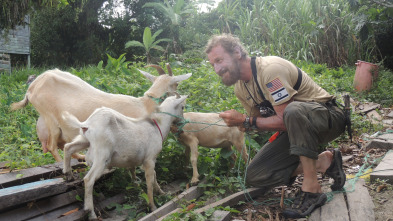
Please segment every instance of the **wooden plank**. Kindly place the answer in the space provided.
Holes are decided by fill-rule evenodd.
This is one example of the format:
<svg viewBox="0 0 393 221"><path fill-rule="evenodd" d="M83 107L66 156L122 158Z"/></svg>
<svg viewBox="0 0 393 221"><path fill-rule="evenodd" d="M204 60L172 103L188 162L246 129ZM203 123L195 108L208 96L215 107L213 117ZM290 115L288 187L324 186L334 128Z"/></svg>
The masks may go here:
<svg viewBox="0 0 393 221"><path fill-rule="evenodd" d="M107 208L113 204L121 204L126 202L126 198L125 194L121 193L122 194L119 194L104 200L98 203L95 207L97 210L101 211ZM80 209L80 210L65 216L61 216L57 217L56 221L67 221L82 220L86 215L87 217L87 212L82 209Z"/></svg>
<svg viewBox="0 0 393 221"><path fill-rule="evenodd" d="M372 148L377 148L384 149L388 150L393 149L393 142L391 141L384 140L380 139L373 139L365 145L366 150L368 150Z"/></svg>
<svg viewBox="0 0 393 221"><path fill-rule="evenodd" d="M155 221L160 218L163 217L168 214L172 211L176 209L180 206L180 201L186 201L199 198L202 194L203 192L203 188L196 186L194 186L186 190L173 199L168 202L153 212L140 219L140 221ZM206 181L202 181L203 184Z"/></svg>
<svg viewBox="0 0 393 221"><path fill-rule="evenodd" d="M0 188L4 188L36 181L43 179L48 179L53 178L57 176L62 175L63 162L59 162L57 163L43 166L32 168L25 169L18 171L0 175ZM72 168L84 166L84 163L79 163L76 159L72 159L71 164Z"/></svg>
<svg viewBox="0 0 393 221"><path fill-rule="evenodd" d="M67 182L61 178L56 178L58 179L53 179L34 182L25 184L18 186L11 187L3 189L0 189L0 211L10 207L18 205L35 200L40 199L62 193L66 192L68 189L73 188L79 186L83 183L83 179L79 179L71 182ZM105 170L103 175L98 179L100 180L106 179L109 175L113 173L114 169L109 170Z"/></svg>
<svg viewBox="0 0 393 221"><path fill-rule="evenodd" d="M239 201L242 201L246 199L246 192L249 197L253 197L262 194L263 194L267 191L263 188L250 188L245 191L241 191L216 202L196 210L197 213L202 213L206 211L211 208L213 208L219 206L224 206L222 207L228 206L232 206L236 205Z"/></svg>
<svg viewBox="0 0 393 221"><path fill-rule="evenodd" d="M318 221L322 220L327 221L350 221L350 219L348 215L348 212L346 202L343 193L336 193L333 195L333 199L321 207L316 209L310 216L308 220L311 221Z"/></svg>
<svg viewBox="0 0 393 221"><path fill-rule="evenodd" d="M56 194L65 192L68 186L64 185L64 181L61 177L56 179L53 179L34 182L18 186L6 188L4 189L0 189L0 210L13 206L28 202L34 200L51 196Z"/></svg>
<svg viewBox="0 0 393 221"><path fill-rule="evenodd" d="M212 217L211 217L207 220L212 221L229 221L231 220L231 216L229 211L225 211L217 210L213 212Z"/></svg>
<svg viewBox="0 0 393 221"><path fill-rule="evenodd" d="M393 151L389 151L384 157L377 167L374 170L370 175L370 179L371 181L375 181L377 179L386 180L387 182L388 183L393 184Z"/></svg>
<svg viewBox="0 0 393 221"><path fill-rule="evenodd" d="M74 190L48 198L45 198L36 202L31 202L22 207L1 213L0 214L0 220L23 220L35 217L56 209L75 202L77 201L76 196L83 194L83 189L79 188L78 190Z"/></svg>
<svg viewBox="0 0 393 221"><path fill-rule="evenodd" d="M48 220L52 221L62 217L62 215L66 213L76 209L79 210L75 213L82 212L84 212L83 207L83 203L81 202L76 202L60 208L56 210L46 213L40 216L35 217L31 219L28 220L31 221L39 221ZM78 219L73 219L76 220Z"/></svg>
<svg viewBox="0 0 393 221"><path fill-rule="evenodd" d="M374 209L374 204L371 197L368 192L368 189L364 186L366 182L362 179L358 179L358 180L355 185L355 191L351 192L347 192L347 198L349 215L351 220L354 221L366 221L375 220Z"/></svg>

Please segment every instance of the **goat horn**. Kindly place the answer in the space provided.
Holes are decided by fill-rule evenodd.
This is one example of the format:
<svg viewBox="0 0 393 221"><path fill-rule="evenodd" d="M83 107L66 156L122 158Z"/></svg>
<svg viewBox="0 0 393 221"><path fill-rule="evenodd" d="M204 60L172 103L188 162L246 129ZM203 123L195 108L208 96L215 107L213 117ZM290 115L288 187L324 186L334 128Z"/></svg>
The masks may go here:
<svg viewBox="0 0 393 221"><path fill-rule="evenodd" d="M174 94L176 95L176 99L179 99L180 97L180 96L175 90Z"/></svg>
<svg viewBox="0 0 393 221"><path fill-rule="evenodd" d="M145 67L152 67L156 69L158 71L159 75L163 75L166 74L164 70L158 65L157 65L151 64L153 65L148 65Z"/></svg>
<svg viewBox="0 0 393 221"><path fill-rule="evenodd" d="M173 73L169 63L166 63L166 66L168 71L168 75L171 76L173 75Z"/></svg>

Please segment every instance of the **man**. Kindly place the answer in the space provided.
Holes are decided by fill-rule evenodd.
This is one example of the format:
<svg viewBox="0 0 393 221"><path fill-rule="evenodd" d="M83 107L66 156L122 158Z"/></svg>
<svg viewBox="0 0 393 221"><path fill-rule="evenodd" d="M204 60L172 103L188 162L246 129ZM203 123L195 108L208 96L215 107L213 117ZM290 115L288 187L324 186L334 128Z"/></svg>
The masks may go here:
<svg viewBox="0 0 393 221"><path fill-rule="evenodd" d="M317 172L325 173L334 179L332 190L341 190L345 183L345 174L342 168L342 158L339 150L320 152L320 145L328 142L339 136L345 130L345 117L343 111L335 104L335 98L315 83L307 74L285 59L273 56L250 58L238 38L228 34L214 36L209 40L205 51L211 64L216 72L221 78L223 83L228 86L235 85L235 94L245 108L247 115L231 110L220 113L220 116L228 126L235 126L244 131L252 129L264 131L280 131L279 136L273 141L266 144L255 156L247 169L246 180L247 184L254 186L268 189L280 185L291 185L298 174L304 174L301 190L297 195L291 207L282 212L286 218L299 218L308 216L316 208L325 204L327 197L322 191L317 178Z"/></svg>

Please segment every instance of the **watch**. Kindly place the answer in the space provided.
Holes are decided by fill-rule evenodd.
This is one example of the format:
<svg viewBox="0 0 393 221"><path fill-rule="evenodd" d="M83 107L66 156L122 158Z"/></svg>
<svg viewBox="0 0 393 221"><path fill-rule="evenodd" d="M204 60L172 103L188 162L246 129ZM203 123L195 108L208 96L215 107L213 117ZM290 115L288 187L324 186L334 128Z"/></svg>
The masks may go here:
<svg viewBox="0 0 393 221"><path fill-rule="evenodd" d="M250 117L248 116L246 116L244 123L243 121L243 126L245 129L249 129L251 126L250 121Z"/></svg>

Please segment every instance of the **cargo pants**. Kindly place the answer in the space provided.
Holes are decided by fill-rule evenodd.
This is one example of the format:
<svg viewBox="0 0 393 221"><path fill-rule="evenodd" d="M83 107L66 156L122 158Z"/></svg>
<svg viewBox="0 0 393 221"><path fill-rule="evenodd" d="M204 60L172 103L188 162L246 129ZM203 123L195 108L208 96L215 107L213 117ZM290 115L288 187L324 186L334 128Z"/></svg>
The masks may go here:
<svg viewBox="0 0 393 221"><path fill-rule="evenodd" d="M292 174L298 166L300 161L299 156L303 156L314 159L318 159L318 155L323 151L323 145L337 138L345 129L345 116L343 110L336 106L334 102L323 103L311 102L300 102L294 101L287 106L284 112L284 121L287 131L283 132L273 141L264 145L255 156L247 168L246 175L246 184L256 187L272 188L281 185L290 185L293 180Z"/></svg>

